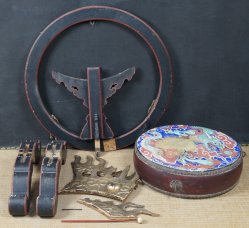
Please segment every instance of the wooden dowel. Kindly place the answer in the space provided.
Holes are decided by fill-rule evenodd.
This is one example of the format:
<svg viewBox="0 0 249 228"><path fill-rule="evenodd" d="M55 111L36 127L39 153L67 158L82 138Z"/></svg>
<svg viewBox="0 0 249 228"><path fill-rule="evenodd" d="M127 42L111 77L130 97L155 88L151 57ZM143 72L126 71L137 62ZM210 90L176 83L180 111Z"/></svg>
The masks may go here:
<svg viewBox="0 0 249 228"><path fill-rule="evenodd" d="M122 222L126 222L137 221L137 219L116 219L114 220L61 220L61 222L66 223L109 223Z"/></svg>

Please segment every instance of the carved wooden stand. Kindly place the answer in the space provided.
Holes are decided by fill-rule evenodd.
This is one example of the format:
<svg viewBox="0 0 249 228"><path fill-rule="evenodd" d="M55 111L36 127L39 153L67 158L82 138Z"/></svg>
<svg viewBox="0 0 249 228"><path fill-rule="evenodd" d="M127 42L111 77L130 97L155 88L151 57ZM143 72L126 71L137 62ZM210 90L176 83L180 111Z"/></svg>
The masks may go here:
<svg viewBox="0 0 249 228"><path fill-rule="evenodd" d="M63 141L53 141L46 146L45 156L42 162L40 179L39 190L39 195L37 198L36 207L36 211L39 216L44 217L52 217L56 214L58 199L58 189L59 177L61 165L65 164L66 160L66 143Z"/></svg>
<svg viewBox="0 0 249 228"><path fill-rule="evenodd" d="M9 198L9 213L14 216L23 216L28 214L30 206L31 183L33 168L32 163L36 164L39 163L41 156L41 145L40 141L35 141L27 140L21 143L19 151L14 167L13 181L12 186L12 190L11 194ZM53 141L46 146L45 156L42 162L39 189L39 196L37 197L36 210L37 214L42 217L53 217L56 213L58 198L58 189L59 177L61 165L65 163L66 159L66 143L63 141Z"/></svg>
<svg viewBox="0 0 249 228"><path fill-rule="evenodd" d="M83 101L83 105L90 111L86 117L86 123L81 131L80 138L84 140L94 140L94 144L96 155L99 156L101 144L101 140L111 139L115 136L111 128L106 121L106 117L103 112L103 107L107 104L107 100L111 97L124 85L125 81L130 81L133 77L135 73L135 67L129 68L122 72L107 78L101 79L101 67L87 67L87 79L82 79L76 78L62 74L58 72L52 71L52 78L59 84L63 84L69 92L70 91L75 96ZM107 150L106 146L104 145L104 150Z"/></svg>
<svg viewBox="0 0 249 228"><path fill-rule="evenodd" d="M9 198L9 213L14 216L23 216L28 214L30 205L31 180L32 176L33 168L32 163L36 164L40 162L39 161L41 156L41 144L39 140L35 142L30 140L25 140L27 141L22 142L20 146L18 155L15 162L14 169L12 188L11 194Z"/></svg>

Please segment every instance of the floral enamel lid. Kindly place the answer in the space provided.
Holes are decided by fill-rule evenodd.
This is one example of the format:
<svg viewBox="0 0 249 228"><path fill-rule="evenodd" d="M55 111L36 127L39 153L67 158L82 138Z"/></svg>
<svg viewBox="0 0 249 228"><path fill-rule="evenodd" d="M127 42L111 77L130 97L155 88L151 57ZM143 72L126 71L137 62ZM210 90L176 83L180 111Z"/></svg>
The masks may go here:
<svg viewBox="0 0 249 228"><path fill-rule="evenodd" d="M230 137L221 132L202 127L183 125L170 125L152 129L146 132L139 137L136 143L137 151L146 159L161 166L184 171L205 171L216 170L233 164L241 155L241 150L239 144Z"/></svg>

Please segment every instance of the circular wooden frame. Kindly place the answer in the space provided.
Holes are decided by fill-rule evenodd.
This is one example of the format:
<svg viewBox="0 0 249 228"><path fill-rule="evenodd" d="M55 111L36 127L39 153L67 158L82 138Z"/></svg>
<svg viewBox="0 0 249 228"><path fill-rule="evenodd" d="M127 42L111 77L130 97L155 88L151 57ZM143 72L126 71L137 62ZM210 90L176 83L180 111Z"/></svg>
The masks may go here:
<svg viewBox="0 0 249 228"><path fill-rule="evenodd" d="M138 34L146 43L153 53L156 60L160 78L157 96L146 118L134 128L122 135L115 138L116 149L122 148L135 142L136 138L147 129L155 125L159 119L166 110L171 96L172 84L172 68L170 58L167 49L158 34L148 25L144 21L132 14L123 10L111 7L103 6L90 6L74 10L63 15L55 20L42 31L34 43L29 53L26 64L25 71L25 89L28 102L32 112L35 116L40 124L52 135L61 139L65 140L70 144L76 148L90 150L95 148L92 140L84 140L74 133L70 132L54 120L45 108L40 95L38 85L38 73L41 60L47 48L52 41L65 30L75 25L91 21L107 21L116 23L126 27Z"/></svg>

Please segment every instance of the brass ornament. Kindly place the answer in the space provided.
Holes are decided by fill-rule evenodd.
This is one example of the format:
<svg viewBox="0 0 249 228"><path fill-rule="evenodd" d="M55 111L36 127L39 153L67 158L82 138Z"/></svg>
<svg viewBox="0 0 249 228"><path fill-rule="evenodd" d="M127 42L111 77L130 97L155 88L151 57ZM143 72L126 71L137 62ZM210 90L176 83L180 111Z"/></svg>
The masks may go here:
<svg viewBox="0 0 249 228"><path fill-rule="evenodd" d="M110 219L114 220L119 219L132 219L130 220L137 219L138 214L144 214L149 215L154 217L158 217L160 215L155 213L149 211L149 210L145 209L143 205L140 205L129 202L116 204L112 201L102 201L97 199L93 200L92 200L88 198L84 198L77 201L77 202L94 209L101 213Z"/></svg>
<svg viewBox="0 0 249 228"><path fill-rule="evenodd" d="M130 166L128 166L123 170L119 171L112 166L106 167L106 160L99 158L94 159L93 157L89 156L86 157L86 162L81 164L81 157L76 155L75 159L72 163L73 175L73 180L66 185L61 191L60 194L86 194L97 195L106 197L122 201L124 201L129 195L137 186L137 182L139 178L135 172L128 176ZM96 160L98 163L96 166L94 163Z"/></svg>

